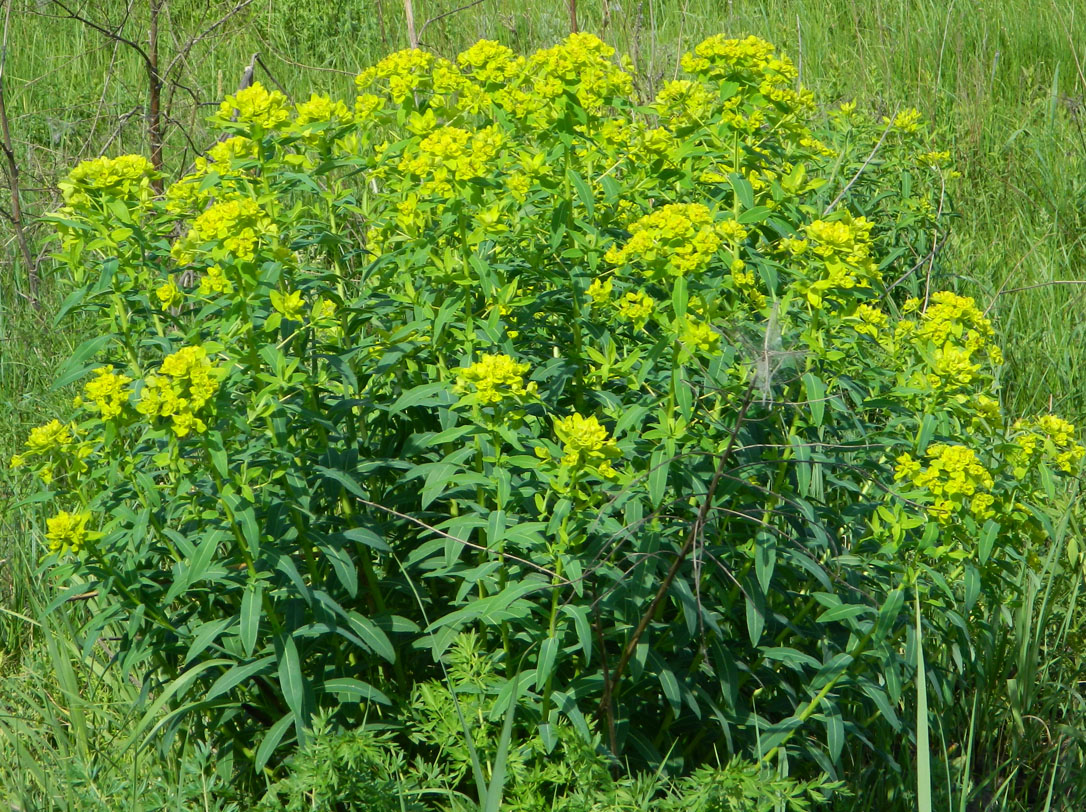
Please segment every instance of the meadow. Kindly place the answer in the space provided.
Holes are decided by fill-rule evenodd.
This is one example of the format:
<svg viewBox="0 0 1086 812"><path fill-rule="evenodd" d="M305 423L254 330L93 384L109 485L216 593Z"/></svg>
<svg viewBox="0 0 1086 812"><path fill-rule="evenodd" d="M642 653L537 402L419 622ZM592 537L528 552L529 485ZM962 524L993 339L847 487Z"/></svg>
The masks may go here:
<svg viewBox="0 0 1086 812"><path fill-rule="evenodd" d="M1076 426L1086 421L1086 344L1078 311L1086 292L1077 276L1086 256L1081 198L1086 182L1086 3L972 2L660 1L575 3L577 26L628 56L629 105L647 104L684 74L681 55L715 34L772 42L795 65L796 83L813 92L810 128L836 134L838 160L802 158L831 178L824 189L792 174L780 218L797 236L841 198L876 221L874 236L849 224L853 251L874 251L881 275L900 285L898 301L887 294L894 323L916 319L906 294L925 304L934 290L974 298L975 309L961 298L938 300L958 309L956 330L993 331L984 344L1002 348L1001 362L969 358L971 387L963 387L943 413L916 393L907 367L901 384L883 372L890 361L867 355L863 329L852 333L838 370L811 362L802 370L779 346L770 367L770 328L778 312L752 298L729 313L738 353L764 339L764 366L742 381L708 359L721 339L692 333L717 294L683 283L660 299L658 311L672 308L681 343L699 351L675 351L670 364L698 369L705 435L681 435L674 421L692 410L672 376L656 368L631 373L623 363L667 355L646 338L640 315L611 322L584 369L561 370L539 351L551 338L546 317L502 323L518 307L529 307L509 281L531 278L531 290L560 310L567 302L513 260L487 278L503 307L477 309L466 296L462 322L443 305L461 295L452 256L490 244L468 233L463 214L431 220L365 199L364 189L348 200L350 164L279 160L279 153L236 154L229 171L260 161L261 194L308 201L275 216L313 266L363 273L336 225L363 211L390 255L424 222L442 235L448 267L414 269L448 299L351 300L356 292L306 266L250 280L254 290L278 287L265 314L251 316L223 302L201 311L201 325L178 316L177 331L216 330L209 355L233 353L263 370L265 390L233 376L217 384L238 394L237 414L268 420L265 436L241 425L161 432L124 440L135 422L116 430L134 460L170 435L219 438L207 443L208 473L218 490L236 483L240 500L229 504L241 546L252 542L245 517L263 492L242 466L220 461L233 443L252 469L275 474L304 460L300 481L285 477L280 505L289 505L301 480L313 515L313 552L294 584L325 585L304 607L271 589L284 567L230 559L255 577L248 587L223 574L221 602L193 589L191 605L170 613L185 591L155 592L155 571L188 573L133 557L131 579L125 573L65 569L72 587L57 587L56 571L42 565L49 513L26 467L0 467L0 790L12 809L1079 809L1086 802L1085 616L1079 599L1084 571L1078 472L1057 464L1029 474L1004 444L1016 418L1058 414ZM315 92L353 101L356 74L408 43L403 4L395 1L161 0L77 5L56 0L11 0L6 8L2 79L35 282L10 219L0 222L0 460L23 453L29 432L69 412L93 357L86 341L109 327L141 366L161 358L163 333L152 334L174 304L171 293L119 288L118 309L84 307L101 289L82 279L82 252L111 251L154 276L153 234L136 255L103 230L98 243L60 222L67 243L51 238L58 221L43 219L64 204L91 231L117 214L84 209L56 186L82 159L150 152L145 111L148 68L141 52L156 7L162 86L162 172L169 181L194 173L198 156L238 135L259 141L264 129L246 131L246 111L233 122L221 99L236 92L245 73L295 104ZM1007 495L1002 532L977 508L950 528L929 516L930 535L946 534L938 564L930 554L888 561L858 544L852 558L816 530L856 520L850 504L870 505L883 550L915 534L921 552L933 543L868 483L916 483L909 496L925 505L914 461L875 456L848 460L861 473L792 474L787 460L751 462L764 484L723 483L718 469L683 461L709 449L724 460L741 445L883 441L895 433L921 438L913 454L951 446L960 435L987 438L983 452L1007 457L989 492ZM550 548L538 559L532 545L548 533L590 551L595 525L578 515L625 509L623 521L642 526L649 558L673 544L679 562L696 546L700 527L718 520L720 536L738 549L756 536L747 580L713 586L706 596L728 610L701 614L701 578L683 569L672 618L655 587L677 579L664 561L628 593L587 582L585 595L571 587L573 557ZM571 31L570 6L536 1L460 3L416 0L414 20L420 47L451 60L481 38L525 55L560 44ZM495 244L560 246L563 258L603 256L602 242L640 220L626 217L614 190L584 191L585 158L559 137L539 139L571 168L512 231L495 229ZM292 341L341 361L361 381L388 369L359 350L352 337L398 328L396 341L411 342L417 319L439 321L459 342L404 351L404 371L382 397L388 420L373 425L328 424L301 407L289 414L292 441L266 401L290 402L296 380L308 403L336 403L341 367L291 366ZM477 537L510 545L510 567L456 570L447 547L408 551L400 582L381 540L328 541L378 501L398 519L450 537L473 527L460 511L482 515ZM685 708L712 706L712 692L697 681L723 670L732 650L686 656L704 639L707 622L750 638L749 677L732 677L746 715L724 713L719 741L691 722ZM280 669L266 690L225 702L229 691L180 668L216 649L216 669L245 669L261 651ZM762 527L803 527L828 570L823 602L813 600L802 556L773 547L775 559L762 558ZM600 366L665 393L671 387L656 428L660 449L620 432L658 413L615 394ZM259 638L262 599L264 627L305 615L302 641L333 632L340 616L364 655L339 646L301 653L291 637ZM600 412L628 407L631 418L562 423L546 442L529 377L550 401L586 414L599 391ZM915 160L921 142L884 140L899 115L915 108L926 121L924 149L949 152L947 171L927 175ZM363 696L376 708L383 691L404 709L404 728L394 716L307 716L324 696ZM729 210L751 232L769 234L766 193L741 181L725 181ZM870 402L902 396L886 424L858 409L857 425L845 426L846 402L837 393L868 385ZM388 457L395 439L404 466L368 469L314 450L340 436L346 447ZM338 113L313 113L318 126L283 141L284 154L292 149L330 150ZM134 493L148 505L138 465L119 473L117 460L63 475L87 483L132 480ZM521 350L540 372L473 365L479 347ZM658 169L629 169L631 201L668 199ZM462 406L426 387L446 355L467 351L460 374L449 374ZM579 698L606 711L591 723L594 745L572 735L576 714L548 724ZM334 324L314 314L312 332L300 339L298 291L345 314ZM780 338L806 343L804 353L816 360L818 317L796 317ZM567 323L589 323L596 304L608 297L586 277ZM634 251L607 253L618 291L629 279L621 276L656 261ZM660 705L635 704L636 689L625 689L627 719L609 716L622 671ZM289 506L260 515L282 521L277 537L306 540L310 520L291 517ZM180 494L201 487L183 453L164 464ZM485 187L461 192L478 211L508 213L510 202ZM747 526L698 510L694 494L723 511L733 503L762 516ZM163 520L176 529L211 515L197 499ZM685 186L673 210L697 228L700 197ZM994 393L1005 431L986 434L975 425L993 418L977 404ZM176 239L199 209L186 219L175 210L153 210L170 225L157 239ZM116 604L98 603L112 583L148 587ZM388 639L411 640L414 683ZM421 506L396 490L397 476L424 484ZM407 143L420 119L380 120ZM410 534L400 525L379 526L397 552ZM240 643L214 648L235 611ZM1074 442L1053 428L1047 440L1054 459ZM853 101L858 118L846 124L829 113ZM364 272L394 287L400 279L379 265ZM805 146L781 145L791 172ZM610 502L597 501L617 475L623 488ZM374 622L348 609L365 594ZM735 296L755 284L732 268ZM839 293L841 312L860 313L851 294ZM644 519L627 494L644 485ZM551 195L569 195L570 208L548 210ZM149 330L129 337L122 312ZM655 285L675 272L638 270ZM241 353L252 329L269 338ZM593 650L605 652L601 675L593 671ZM414 194L410 185L394 188L398 203ZM522 532L505 526L506 515L521 517ZM411 565L430 585L415 591ZM599 752L625 750L617 761L599 760ZM689 696L678 687L676 673L690 679ZM307 172L320 180L309 188L297 177ZM560 608L557 584L571 585ZM242 291L248 276L233 278L232 289ZM887 358L909 353L896 343Z"/></svg>

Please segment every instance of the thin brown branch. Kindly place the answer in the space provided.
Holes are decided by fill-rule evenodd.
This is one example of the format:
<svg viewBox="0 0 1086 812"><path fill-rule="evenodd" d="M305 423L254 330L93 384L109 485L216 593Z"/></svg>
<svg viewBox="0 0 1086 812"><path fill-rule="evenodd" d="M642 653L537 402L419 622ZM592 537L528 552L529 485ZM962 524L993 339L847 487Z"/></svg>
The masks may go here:
<svg viewBox="0 0 1086 812"><path fill-rule="evenodd" d="M363 504L414 524L419 527L430 531L444 538L472 549L497 555L503 558L519 563L549 576L559 585L571 585L572 581L545 567L536 564L526 559L488 547L474 543L450 534L435 527L415 517L366 499L355 497L359 503Z"/></svg>
<svg viewBox="0 0 1086 812"><path fill-rule="evenodd" d="M860 177L877 154L893 126L894 121L900 108L895 108L894 112L890 116L886 126L878 141L870 153L855 174L829 205L828 205L822 214L823 218L828 214L847 193Z"/></svg>
<svg viewBox="0 0 1086 812"><path fill-rule="evenodd" d="M208 37L223 25L251 4L254 0L240 0L233 8L198 34L193 35L186 44L179 49L162 73L162 77L168 77L172 72L178 63L185 59L195 46Z"/></svg>
<svg viewBox="0 0 1086 812"><path fill-rule="evenodd" d="M723 476L740 431L744 423L746 414L753 402L755 387L753 381L748 389L725 448L721 456L696 518L684 544L672 564L649 606L643 614L624 650L611 679L605 683L600 703L599 713L604 716L609 730L613 724L613 711L611 699L627 665L660 604L668 592L681 566L689 556L703 531L714 495Z"/></svg>
<svg viewBox="0 0 1086 812"><path fill-rule="evenodd" d="M431 24L444 18L466 10L485 2L485 0L475 0L467 4L442 13L425 21L423 25L419 30L417 34L415 47L422 43L422 35Z"/></svg>
<svg viewBox="0 0 1086 812"><path fill-rule="evenodd" d="M152 59L144 48L136 42L121 35L119 31L123 28L124 20L116 29L111 30L76 12L70 8L61 0L52 0L53 4L62 9L69 18L79 22L97 31L107 37L125 44L134 50L144 62L145 66L149 67ZM127 13L124 21L127 21Z"/></svg>
<svg viewBox="0 0 1086 812"><path fill-rule="evenodd" d="M38 307L38 298L37 294L39 281L37 265L32 256L26 234L21 202L19 169L14 152L6 107L4 78L11 10L14 0L8 0L5 7L3 41L0 47L0 136L5 159L11 199L11 210L10 217L15 233L16 239L28 274L29 300Z"/></svg>
<svg viewBox="0 0 1086 812"><path fill-rule="evenodd" d="M413 0L404 0L404 11L407 30L409 43L409 47L413 49L417 49L419 45L419 40L415 28L415 24Z"/></svg>
<svg viewBox="0 0 1086 812"><path fill-rule="evenodd" d="M148 98L147 131L151 154L151 162L157 174L153 181L153 186L158 194L162 194L163 152L161 101L162 80L159 70L159 50L158 46L159 18L163 0L150 0L149 49L147 64Z"/></svg>

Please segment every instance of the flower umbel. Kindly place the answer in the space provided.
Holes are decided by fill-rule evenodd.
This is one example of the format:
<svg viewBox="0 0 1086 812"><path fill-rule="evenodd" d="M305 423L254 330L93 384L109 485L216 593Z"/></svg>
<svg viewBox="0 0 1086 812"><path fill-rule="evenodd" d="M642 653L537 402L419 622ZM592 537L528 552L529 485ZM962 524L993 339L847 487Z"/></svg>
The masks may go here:
<svg viewBox="0 0 1086 812"><path fill-rule="evenodd" d="M49 543L50 552L62 554L67 551L78 553L81 549L88 536L86 525L90 518L90 512L72 513L61 510L58 514L46 520L47 527L46 538Z"/></svg>
<svg viewBox="0 0 1086 812"><path fill-rule="evenodd" d="M486 356L462 371L457 378L456 390L466 394L471 392L477 401L485 405L496 404L507 398L533 394L536 390L535 381L524 385L523 376L530 368L529 364L517 362L508 355L499 354Z"/></svg>

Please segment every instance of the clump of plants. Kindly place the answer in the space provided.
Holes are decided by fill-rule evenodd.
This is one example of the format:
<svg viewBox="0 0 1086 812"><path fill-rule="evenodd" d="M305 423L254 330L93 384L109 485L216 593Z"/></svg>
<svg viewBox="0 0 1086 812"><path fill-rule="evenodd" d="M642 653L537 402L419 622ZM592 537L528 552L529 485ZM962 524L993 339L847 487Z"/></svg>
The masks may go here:
<svg viewBox="0 0 1086 812"><path fill-rule="evenodd" d="M353 101L317 95L296 105L257 84L225 99L214 120L222 139L158 197L150 163L135 155L80 164L62 185L66 206L52 217L74 286L62 310L93 314L98 326L60 378L80 389L71 412L36 428L14 464L38 475L47 512L43 563L64 596L98 591L83 636L119 635L117 667L138 674L168 713L147 734L186 730L215 739L242 770L271 770L313 730L383 729L409 757L448 758L427 724L464 732L460 768L445 769L451 791L480 796L499 760L478 760L469 732L511 718L507 742L531 741L548 754L574 734L617 763L683 776L738 758L788 774L839 776L843 760L911 761L920 647L928 636L955 649L940 665L944 686L969 669L975 633L1004 594L1010 563L1044 544L1060 478L1078 472L1085 452L1068 423L1051 414L1009 419L999 405L1000 350L976 301L930 285L949 165L914 110L875 120L847 105L822 117L789 61L763 40L710 37L682 59L683 74L646 102L633 99L631 75L597 37L578 34L526 58L485 40L449 61L419 50L395 53L358 75ZM463 701L479 719L465 721L453 687L440 720L419 719L420 695L443 683L465 633L485 655L488 669Z"/></svg>

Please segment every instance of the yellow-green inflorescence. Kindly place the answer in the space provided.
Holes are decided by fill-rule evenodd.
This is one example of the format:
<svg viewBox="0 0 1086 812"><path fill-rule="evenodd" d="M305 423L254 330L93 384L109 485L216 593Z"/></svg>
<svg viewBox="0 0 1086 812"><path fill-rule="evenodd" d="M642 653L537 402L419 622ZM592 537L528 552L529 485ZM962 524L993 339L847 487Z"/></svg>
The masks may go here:
<svg viewBox="0 0 1086 812"><path fill-rule="evenodd" d="M705 269L712 260L728 232L717 225L708 206L696 204L669 204L641 218L630 226L631 237L622 247L616 246L606 253L605 259L616 265L635 263L650 278L660 279L694 274Z"/></svg>
<svg viewBox="0 0 1086 812"><path fill-rule="evenodd" d="M46 519L46 537L50 553L62 554L69 552L76 553L80 552L84 544L91 535L86 526L91 517L90 511L83 511L76 513L61 511L52 517Z"/></svg>
<svg viewBox="0 0 1086 812"><path fill-rule="evenodd" d="M203 347L189 345L166 357L159 368L158 373L147 376L136 405L137 412L152 417L170 418L172 430L179 437L186 437L191 431L202 432L206 430L206 422L199 416L218 388L221 372L213 364Z"/></svg>
<svg viewBox="0 0 1086 812"><path fill-rule="evenodd" d="M1030 419L1017 420L1012 426L1012 447L1009 455L1017 478L1024 479L1032 468L1042 462L1064 473L1070 474L1079 472L1086 448L1076 441L1076 431L1074 425L1058 416L1049 414Z"/></svg>
<svg viewBox="0 0 1086 812"><path fill-rule="evenodd" d="M607 430L594 415L584 416L577 412L564 418L555 419L554 424L555 433L562 445L561 465L571 471L590 469L603 478L614 478L617 474L610 461L618 457L621 453L614 439L610 437Z"/></svg>
<svg viewBox="0 0 1086 812"><path fill-rule="evenodd" d="M973 449L963 445L941 443L930 446L925 453L926 464L906 453L897 458L895 480L909 480L915 487L928 491L932 501L927 510L941 522L947 522L963 510L967 510L980 519L987 519L994 514L992 507L995 500L991 493L994 483L992 475L981 462Z"/></svg>
<svg viewBox="0 0 1086 812"><path fill-rule="evenodd" d="M83 395L86 400L98 413L103 420L110 420L120 416L129 399L129 393L128 384L132 382L132 378L120 373L115 372L111 364L95 370L95 377L85 385Z"/></svg>
<svg viewBox="0 0 1086 812"><path fill-rule="evenodd" d="M538 385L534 382L524 383L524 375L530 370L530 365L516 361L507 354L484 355L480 360L460 371L457 377L456 388L462 394L483 405L496 405L509 398L521 398L535 394Z"/></svg>

